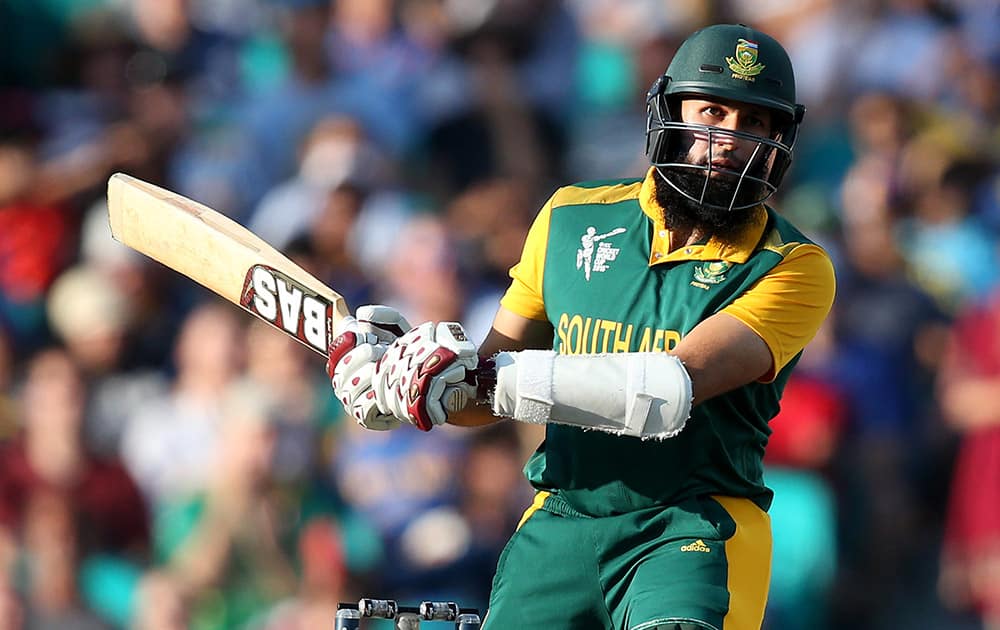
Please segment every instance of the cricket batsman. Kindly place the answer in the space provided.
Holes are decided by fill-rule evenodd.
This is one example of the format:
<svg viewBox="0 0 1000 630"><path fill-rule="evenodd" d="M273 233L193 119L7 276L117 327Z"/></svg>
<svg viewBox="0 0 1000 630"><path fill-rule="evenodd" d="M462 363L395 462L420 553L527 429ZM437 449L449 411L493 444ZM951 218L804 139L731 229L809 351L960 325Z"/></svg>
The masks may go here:
<svg viewBox="0 0 1000 630"><path fill-rule="evenodd" d="M797 102L792 64L784 48L771 36L742 24L717 24L691 34L647 93L646 151L651 165L643 178L568 185L555 191L536 216L486 341L476 349L457 322L425 323L411 329L401 315L388 307L364 307L337 332L327 365L335 394L361 425L384 431L408 422L425 431L446 422L460 426L471 421L461 412L467 405L489 405L496 420L507 418L546 425L545 439L523 468L537 493L499 559L484 627L488 630L747 630L761 627L769 586L772 537L768 513L773 495L763 481L763 457L783 388L802 351L825 319L834 300L835 278L830 256L767 203L786 173L805 108ZM602 264L580 264L599 249ZM581 247L589 236L593 252Z"/></svg>

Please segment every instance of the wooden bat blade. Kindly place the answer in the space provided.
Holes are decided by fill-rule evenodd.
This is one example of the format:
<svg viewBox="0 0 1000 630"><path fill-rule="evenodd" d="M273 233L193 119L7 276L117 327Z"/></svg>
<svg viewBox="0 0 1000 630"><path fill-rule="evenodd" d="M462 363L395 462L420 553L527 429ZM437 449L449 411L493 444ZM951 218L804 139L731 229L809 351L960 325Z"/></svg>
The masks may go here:
<svg viewBox="0 0 1000 630"><path fill-rule="evenodd" d="M242 225L214 210L186 197L122 173L116 173L108 180L108 202L109 220L113 238L188 277L293 337L317 353L326 356L332 332L339 321L350 313L342 297Z"/></svg>

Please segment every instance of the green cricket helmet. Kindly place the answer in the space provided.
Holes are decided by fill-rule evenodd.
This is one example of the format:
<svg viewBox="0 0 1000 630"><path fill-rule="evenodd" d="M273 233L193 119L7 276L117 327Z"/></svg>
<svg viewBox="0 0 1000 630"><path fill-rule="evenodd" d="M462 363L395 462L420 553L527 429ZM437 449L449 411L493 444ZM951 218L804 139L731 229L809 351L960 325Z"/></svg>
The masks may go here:
<svg viewBox="0 0 1000 630"><path fill-rule="evenodd" d="M721 24L707 27L692 34L680 46L664 74L657 78L647 95L647 117L646 152L652 164L671 187L691 201L709 207L728 210L748 208L763 202L775 192L789 166L798 126L805 112L804 106L795 103L795 83L791 62L784 48L771 36L741 24ZM770 137L682 122L680 114L680 101L685 96L722 99L764 106L772 112L772 132ZM712 166L711 152L706 164L692 164L686 157L695 137L708 138L709 151L721 137L738 140L754 147L746 164L731 172ZM713 177L713 173L721 173L724 177ZM712 189L726 187L723 191Z"/></svg>

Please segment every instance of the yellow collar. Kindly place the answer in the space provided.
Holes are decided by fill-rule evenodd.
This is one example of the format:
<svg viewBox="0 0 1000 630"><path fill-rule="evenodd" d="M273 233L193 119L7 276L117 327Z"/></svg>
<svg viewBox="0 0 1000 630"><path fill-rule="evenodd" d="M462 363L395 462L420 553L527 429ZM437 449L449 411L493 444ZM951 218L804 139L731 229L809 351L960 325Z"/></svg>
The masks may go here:
<svg viewBox="0 0 1000 630"><path fill-rule="evenodd" d="M727 242L711 237L706 244L693 244L670 251L670 232L666 229L663 218L663 210L656 200L654 179L655 167L650 167L640 189L639 201L644 213L653 221L654 231L651 246L650 265L662 263L689 260L721 260L733 263L745 263L753 252L762 236L768 220L766 208L761 204L754 208L754 217L752 222L742 234L732 242Z"/></svg>

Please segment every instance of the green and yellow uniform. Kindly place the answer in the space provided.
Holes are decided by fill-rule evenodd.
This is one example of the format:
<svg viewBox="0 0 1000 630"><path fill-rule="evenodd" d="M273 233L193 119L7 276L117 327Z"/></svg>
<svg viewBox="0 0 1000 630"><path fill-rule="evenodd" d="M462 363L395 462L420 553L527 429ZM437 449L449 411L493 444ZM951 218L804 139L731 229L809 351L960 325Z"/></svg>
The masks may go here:
<svg viewBox="0 0 1000 630"><path fill-rule="evenodd" d="M814 336L832 303L835 286L832 264L825 252L769 207L757 206L753 223L735 242L708 242L673 248L655 197L652 168L644 179L583 183L559 189L542 208L528 235L521 261L511 271L513 282L501 302L505 308L526 318L549 321L554 328L553 347L560 354L669 351L702 320L722 311L744 322L765 341L773 356L773 371L754 382L696 405L683 432L668 441L645 441L560 425L547 425L546 438L524 468L528 479L539 492L500 560L487 622L489 630L522 626L554 628L651 628L679 621L717 630L760 627L769 579L771 534L767 514L772 494L764 484L762 460L770 431L768 421L777 414L782 389L805 344ZM580 575L591 575L592 583L580 583Z"/></svg>

